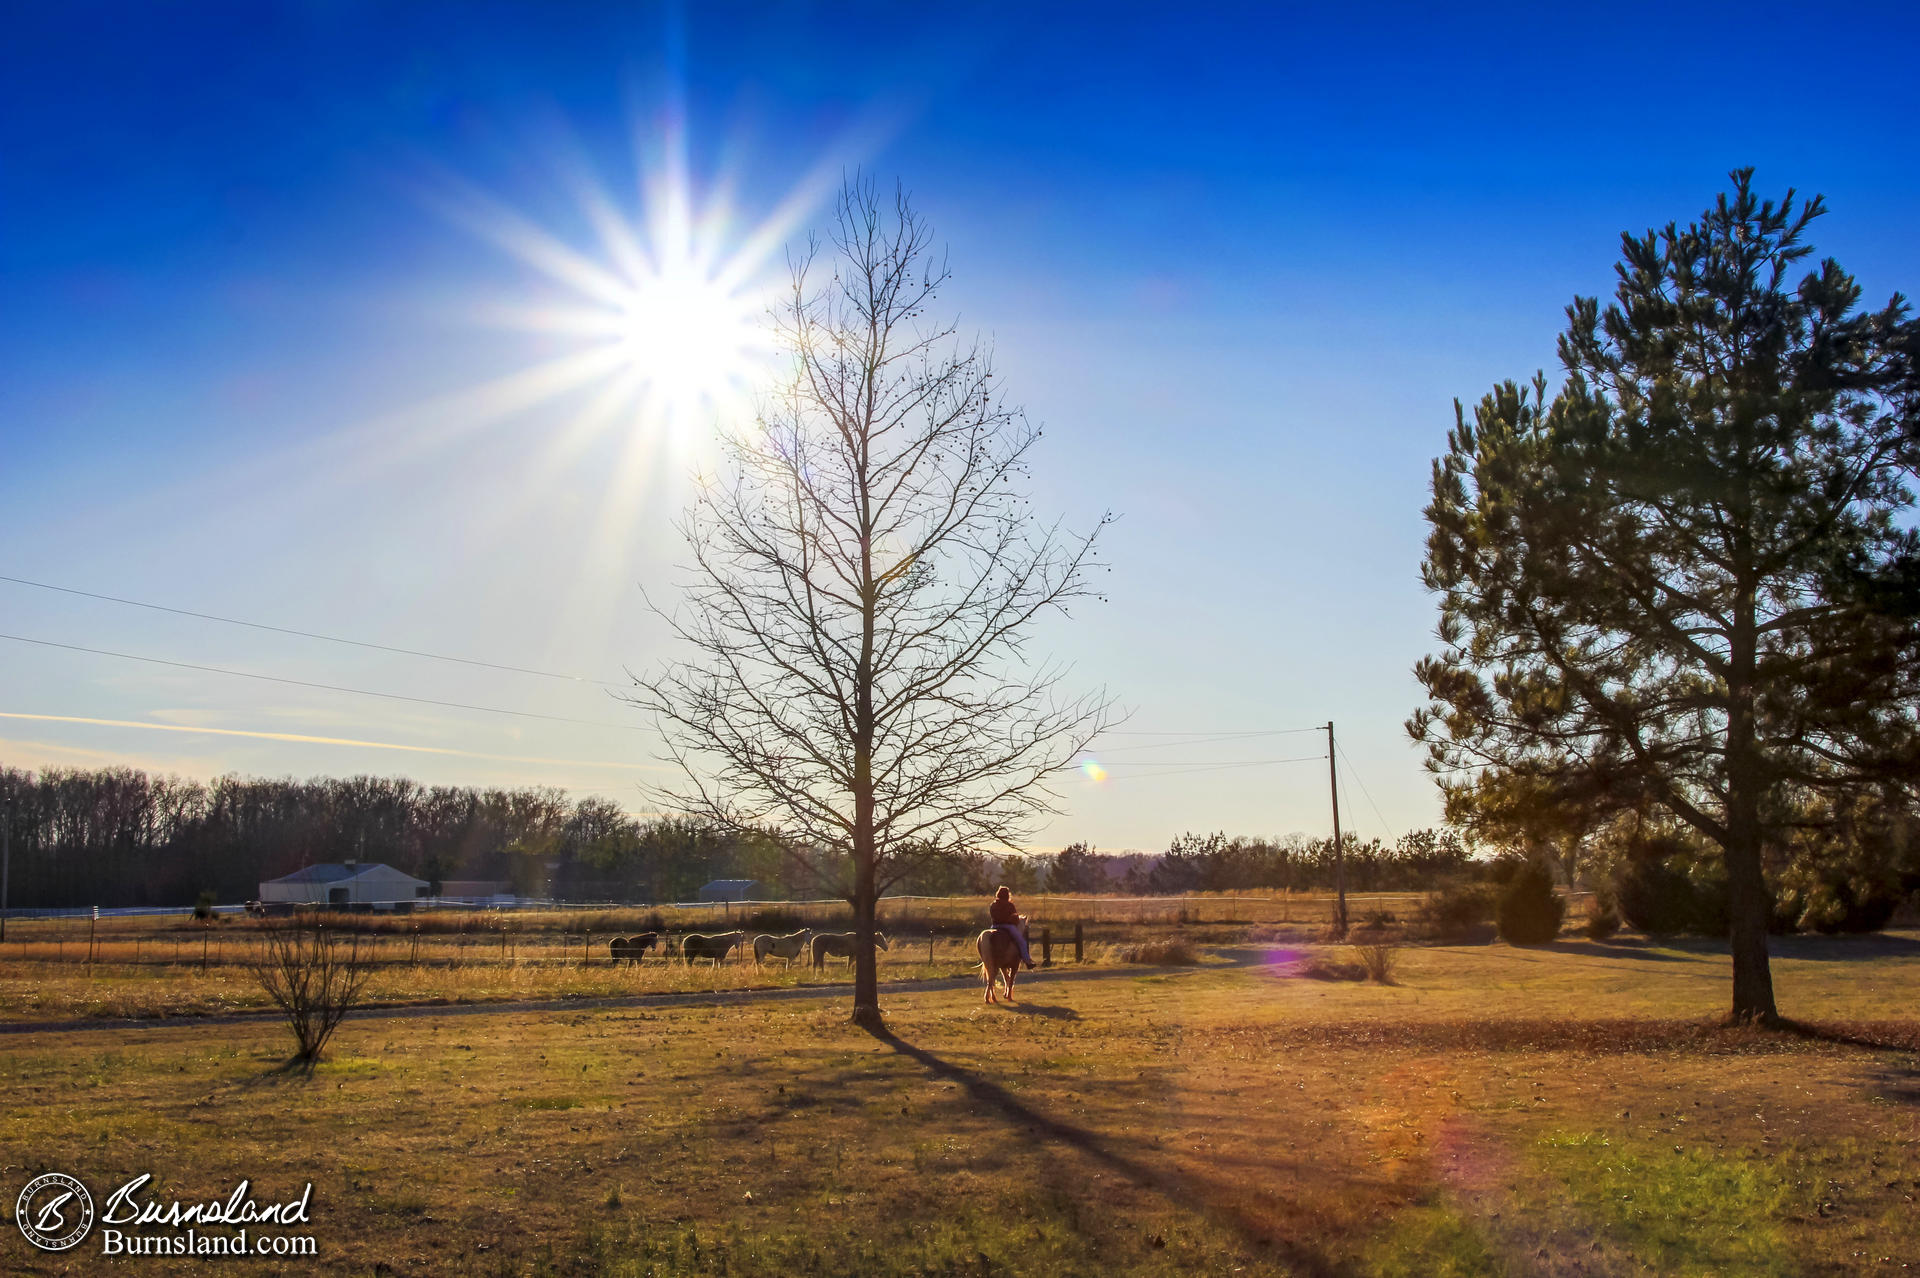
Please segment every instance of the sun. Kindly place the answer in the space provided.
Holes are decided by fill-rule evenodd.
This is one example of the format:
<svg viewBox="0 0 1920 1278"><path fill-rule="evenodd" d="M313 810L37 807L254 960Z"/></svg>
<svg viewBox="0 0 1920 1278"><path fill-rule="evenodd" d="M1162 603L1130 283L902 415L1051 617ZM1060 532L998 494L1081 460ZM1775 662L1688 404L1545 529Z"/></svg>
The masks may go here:
<svg viewBox="0 0 1920 1278"><path fill-rule="evenodd" d="M665 126L655 144L661 158L642 172L634 198L622 199L576 162L562 168L562 186L573 195L575 232L558 231L479 191L462 186L436 193L435 201L448 217L530 269L536 296L484 309L486 321L558 340L563 352L525 370L515 380L537 384L537 396L547 400L593 386L588 413L601 429L622 427L669 445L671 452L750 411L754 389L765 382L777 356L767 312L778 278L783 248L826 191L827 167L816 166L757 224L745 221L723 185L697 189L679 130Z"/></svg>
<svg viewBox="0 0 1920 1278"><path fill-rule="evenodd" d="M677 424L706 415L723 415L747 392L766 357L766 337L760 322L762 302L749 291L729 286L718 270L690 255L674 255L641 278L625 281L631 292L609 317L611 337L636 385L669 424Z"/></svg>

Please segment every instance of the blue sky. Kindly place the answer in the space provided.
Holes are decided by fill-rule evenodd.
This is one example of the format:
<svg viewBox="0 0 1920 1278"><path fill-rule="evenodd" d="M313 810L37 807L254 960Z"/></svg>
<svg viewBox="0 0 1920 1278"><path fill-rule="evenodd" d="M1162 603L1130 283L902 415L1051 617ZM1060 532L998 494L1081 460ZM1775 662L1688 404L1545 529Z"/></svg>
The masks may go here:
<svg viewBox="0 0 1920 1278"><path fill-rule="evenodd" d="M629 423L574 433L591 388L508 405L499 381L567 351L556 336L503 329L490 316L554 296L555 284L447 214L475 191L591 257L579 174L637 217L635 174L657 168L678 119L697 199L724 190L733 242L771 217L793 243L822 220L809 181L854 166L905 183L951 253L950 310L994 341L1004 385L1048 431L1034 471L1038 504L1083 525L1111 509L1106 600L1047 628L1044 644L1134 712L1102 754L1110 781L1066 783L1067 812L1035 840L1155 848L1179 830L1320 831L1327 822L1324 769L1289 759L1317 749L1310 734L1153 749L1155 733L1278 730L1335 720L1353 769L1343 815L1364 836L1432 823L1437 805L1400 725L1417 702L1409 667L1431 645L1432 606L1417 582L1427 468L1461 399L1546 365L1569 298L1607 290L1619 232L1691 217L1746 163L1766 188L1825 192L1832 207L1816 238L1878 298L1917 285L1916 19L1910 6L1451 7L478 5L16 6L0 50L0 574L296 628L614 681L667 655L638 587L670 596L679 551L671 531L699 441ZM123 763L188 774L402 772L436 782L551 783L631 800L653 745L603 687L399 657L0 584L0 633L592 723L561 723L271 684L0 640L0 712L53 717L0 719L0 760L18 766ZM57 721L64 717L382 743L408 750Z"/></svg>

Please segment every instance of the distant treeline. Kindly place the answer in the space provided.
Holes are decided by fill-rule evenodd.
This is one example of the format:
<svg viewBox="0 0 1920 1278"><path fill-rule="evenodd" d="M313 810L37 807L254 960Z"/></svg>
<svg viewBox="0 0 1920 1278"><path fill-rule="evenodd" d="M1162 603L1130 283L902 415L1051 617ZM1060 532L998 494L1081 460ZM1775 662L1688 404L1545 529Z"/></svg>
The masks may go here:
<svg viewBox="0 0 1920 1278"><path fill-rule="evenodd" d="M1306 891L1331 889L1336 885L1338 860L1332 837L1312 838L1298 834L1279 839L1236 837L1218 833L1203 836L1188 834L1176 838L1165 853L1102 854L1084 844L1006 864L1002 872L1014 889L1066 892L1120 892L1145 895L1260 889ZM1472 859L1458 836L1450 831L1421 830L1410 832L1391 845L1346 834L1343 839L1346 887L1353 892L1429 890L1444 882L1485 873L1488 863Z"/></svg>
<svg viewBox="0 0 1920 1278"><path fill-rule="evenodd" d="M700 885L716 877L761 878L776 892L788 888L786 859L770 846L743 844L682 820L639 821L604 798L573 799L551 788L495 789L424 786L406 779L360 777L301 780L224 777L205 783L123 769L24 771L0 768L0 796L8 800L12 843L11 903L15 906L180 905L208 892L225 902L257 897L260 883L315 863L355 860L385 863L436 885L451 880L498 881L517 894L558 898L690 900Z"/></svg>
<svg viewBox="0 0 1920 1278"><path fill-rule="evenodd" d="M789 899L840 895L842 886L803 868L769 840L728 835L681 816L638 818L602 797L574 799L553 788L487 789L422 785L402 778L271 779L224 777L206 783L124 769L27 771L0 766L0 801L11 838L10 904L17 908L191 904L205 892L226 903L254 898L261 883L311 864L352 860L383 862L434 885L475 880L502 883L514 894L562 900L660 902L692 900L702 884L716 878L757 879L766 898ZM986 893L1002 881L1018 891L1173 893L1261 888L1322 889L1334 885L1332 840L1231 838L1216 834L1177 838L1165 853L1102 854L1079 843L1057 854L1010 858L974 853L924 859L893 892L935 895ZM1347 838L1347 886L1352 890L1418 890L1475 868L1455 835L1422 830L1389 845Z"/></svg>

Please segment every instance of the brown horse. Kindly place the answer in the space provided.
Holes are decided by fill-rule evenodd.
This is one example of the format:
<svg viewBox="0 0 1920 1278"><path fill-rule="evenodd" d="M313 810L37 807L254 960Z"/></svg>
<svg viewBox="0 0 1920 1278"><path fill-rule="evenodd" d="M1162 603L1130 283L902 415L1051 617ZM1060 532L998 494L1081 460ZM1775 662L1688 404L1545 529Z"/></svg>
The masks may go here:
<svg viewBox="0 0 1920 1278"><path fill-rule="evenodd" d="M609 946L612 961L617 964L620 960L629 960L636 965L640 964L643 955L660 944L661 938L658 932L650 932L628 937L616 937L611 939Z"/></svg>
<svg viewBox="0 0 1920 1278"><path fill-rule="evenodd" d="M995 927L984 931L977 937L976 948L981 960L985 990L984 1002L996 1003L995 980L997 974L1004 980L1006 997L1009 1002L1014 1001L1014 984L1022 962L1018 943L1002 929ZM1027 922L1026 915L1019 917L1019 925L1024 928Z"/></svg>

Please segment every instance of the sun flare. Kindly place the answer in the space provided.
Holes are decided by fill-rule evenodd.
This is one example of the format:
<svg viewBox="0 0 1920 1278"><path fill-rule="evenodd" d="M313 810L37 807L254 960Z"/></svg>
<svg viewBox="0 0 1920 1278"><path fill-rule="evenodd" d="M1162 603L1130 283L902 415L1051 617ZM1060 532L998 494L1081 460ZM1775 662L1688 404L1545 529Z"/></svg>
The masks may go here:
<svg viewBox="0 0 1920 1278"><path fill-rule="evenodd" d="M498 253L486 286L445 300L443 313L461 325L477 325L525 338L525 361L337 436L332 445L356 475L463 448L490 434L513 452L516 476L508 499L470 512L469 536L479 546L510 546L529 520L579 519L582 529L571 613L601 625L617 611L603 582L631 578L635 559L653 552L668 525L659 515L680 505L717 462L723 431L751 426L757 395L778 377L781 355L768 310L786 282L785 252L860 158L870 132L854 131L783 188L744 192L723 146L710 179L697 175L677 114L669 110L634 124L634 181L610 182L571 138L551 134L530 158L541 180L512 198L442 172L417 192L445 221Z"/></svg>
<svg viewBox="0 0 1920 1278"><path fill-rule="evenodd" d="M483 315L507 327L561 340L567 350L548 364L566 370L552 396L598 384L614 402L596 395L594 415L602 430L622 424L681 455L711 427L749 412L754 388L770 370L774 349L766 317L780 250L822 196L821 173L811 174L758 226L744 223L724 187L702 192L692 178L680 137L670 128L663 136L664 159L643 175L636 200L623 202L577 164L565 174L585 236L559 232L471 189L441 203L455 220L531 269L540 297L484 309Z"/></svg>

